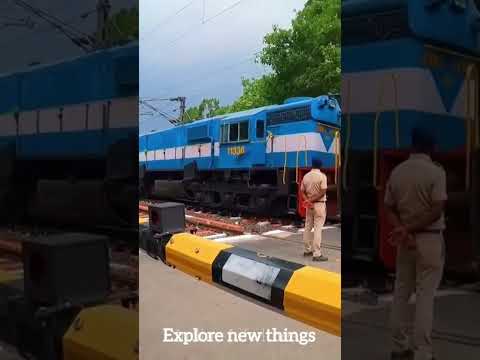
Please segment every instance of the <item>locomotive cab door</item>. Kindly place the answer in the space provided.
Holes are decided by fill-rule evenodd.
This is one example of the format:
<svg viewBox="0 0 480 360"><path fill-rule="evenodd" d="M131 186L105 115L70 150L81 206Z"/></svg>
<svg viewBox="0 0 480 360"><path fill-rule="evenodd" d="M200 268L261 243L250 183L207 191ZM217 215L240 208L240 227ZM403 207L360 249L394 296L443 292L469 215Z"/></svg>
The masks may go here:
<svg viewBox="0 0 480 360"><path fill-rule="evenodd" d="M255 156L253 160L252 167L261 167L265 166L266 160L266 124L264 119L257 119L251 122L252 132L252 148L255 152Z"/></svg>

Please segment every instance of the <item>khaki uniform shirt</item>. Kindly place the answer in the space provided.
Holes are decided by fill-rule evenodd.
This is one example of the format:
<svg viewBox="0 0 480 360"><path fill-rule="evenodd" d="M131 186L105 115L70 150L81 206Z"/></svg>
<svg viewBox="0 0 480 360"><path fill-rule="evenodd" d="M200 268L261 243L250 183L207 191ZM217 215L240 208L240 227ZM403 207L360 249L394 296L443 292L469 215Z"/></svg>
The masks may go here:
<svg viewBox="0 0 480 360"><path fill-rule="evenodd" d="M303 178L301 186L302 192L304 189L308 197L319 194L323 190L327 189L327 179L326 175L317 169L313 169L306 174ZM321 198L315 202L326 201L327 199L326 194Z"/></svg>
<svg viewBox="0 0 480 360"><path fill-rule="evenodd" d="M412 154L409 158L394 169L387 184L384 201L386 205L396 208L396 210L402 223L408 224L416 220L417 217L430 209L433 201L443 201L447 200L446 180L446 173L442 167L434 163L428 155L424 154ZM440 218L424 230L441 230L445 229L444 213Z"/></svg>

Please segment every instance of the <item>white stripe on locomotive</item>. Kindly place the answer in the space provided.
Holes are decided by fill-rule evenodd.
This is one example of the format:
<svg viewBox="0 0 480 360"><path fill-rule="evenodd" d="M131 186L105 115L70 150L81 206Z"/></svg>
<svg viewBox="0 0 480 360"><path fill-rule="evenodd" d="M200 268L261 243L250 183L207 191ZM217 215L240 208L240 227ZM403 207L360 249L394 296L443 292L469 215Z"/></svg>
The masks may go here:
<svg viewBox="0 0 480 360"><path fill-rule="evenodd" d="M465 117L465 102L466 82L464 81L451 110L447 111L439 92L438 88L430 70L418 68L399 68L393 69L342 74L341 93L344 102L342 108L343 114L352 113L375 113L381 111L409 110L442 115L449 115L459 117ZM474 95L473 90L475 85L472 81L471 92L472 99ZM394 83L392 75L396 77L396 98ZM380 91L383 87L382 101L380 106ZM349 98L348 87L350 87L350 93L356 96ZM394 103L397 98L397 104Z"/></svg>
<svg viewBox="0 0 480 360"><path fill-rule="evenodd" d="M98 130L103 129L105 125L110 129L117 129L138 126L138 97L129 97L131 98L115 99L110 100L110 112L103 111L108 105L108 101L93 102L88 104L82 104L68 105L64 107L56 107L27 111L19 112L18 131L18 135L28 135L65 132L73 132L89 130ZM15 136L17 133L17 125L13 114L0 115L0 136Z"/></svg>

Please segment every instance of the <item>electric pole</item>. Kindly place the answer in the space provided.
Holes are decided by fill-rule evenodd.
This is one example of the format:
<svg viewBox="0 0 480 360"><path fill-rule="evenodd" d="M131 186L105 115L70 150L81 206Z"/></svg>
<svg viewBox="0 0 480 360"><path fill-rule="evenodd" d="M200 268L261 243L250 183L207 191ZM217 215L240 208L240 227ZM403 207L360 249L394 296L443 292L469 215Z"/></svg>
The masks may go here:
<svg viewBox="0 0 480 360"><path fill-rule="evenodd" d="M172 98L171 97L170 101L178 101L180 105L179 106L180 110L180 114L179 119L181 123L183 123L186 109L186 97L182 96L178 96L180 97Z"/></svg>
<svg viewBox="0 0 480 360"><path fill-rule="evenodd" d="M98 0L97 5L97 28L96 37L97 47L99 48L108 47L107 41L108 43L107 25L109 14L111 9L111 5L109 0Z"/></svg>

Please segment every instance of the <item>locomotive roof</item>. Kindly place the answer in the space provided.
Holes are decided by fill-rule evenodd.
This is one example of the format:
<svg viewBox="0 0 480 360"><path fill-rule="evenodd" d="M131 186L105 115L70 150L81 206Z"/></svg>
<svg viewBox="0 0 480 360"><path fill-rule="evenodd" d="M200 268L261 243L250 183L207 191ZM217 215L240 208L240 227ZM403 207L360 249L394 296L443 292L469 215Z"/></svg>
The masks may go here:
<svg viewBox="0 0 480 360"><path fill-rule="evenodd" d="M431 1L409 0L343 0L342 5L342 16L350 19L353 25L349 28L348 23L343 24L342 33L347 34L347 44L350 36L351 43L359 43L366 40L370 42L386 41L399 38L414 38L419 41L458 52L478 56L480 52L478 40L478 19L480 15L480 4L477 0L461 1ZM364 17L371 14L376 16L370 20L365 21ZM383 24L381 29L375 27L376 22Z"/></svg>
<svg viewBox="0 0 480 360"><path fill-rule="evenodd" d="M76 56L47 63L42 63L35 65L30 66L26 65L19 69L4 73L0 73L0 80L5 77L18 74L34 72L38 70L50 67L54 67L61 64L72 62L79 60L85 60L97 57L102 54L106 54L119 55L130 50L135 50L135 48L138 48L138 41L137 41L121 46L116 46L111 48L105 49L100 49L93 52L87 54L83 54Z"/></svg>
<svg viewBox="0 0 480 360"><path fill-rule="evenodd" d="M151 135L183 127L190 127L205 123L211 121L232 121L256 115L262 112L267 111L278 111L285 110L293 108L304 105L307 105L316 99L319 99L327 97L329 96L323 95L316 98L297 98L287 99L284 104L278 104L270 105L227 114L206 118L171 128L155 131L148 133L141 134L140 137Z"/></svg>

